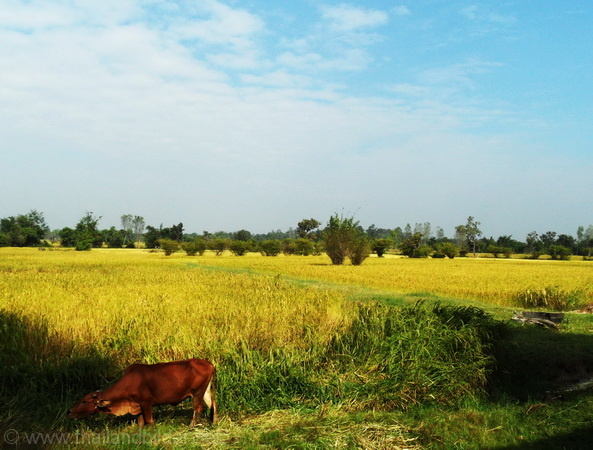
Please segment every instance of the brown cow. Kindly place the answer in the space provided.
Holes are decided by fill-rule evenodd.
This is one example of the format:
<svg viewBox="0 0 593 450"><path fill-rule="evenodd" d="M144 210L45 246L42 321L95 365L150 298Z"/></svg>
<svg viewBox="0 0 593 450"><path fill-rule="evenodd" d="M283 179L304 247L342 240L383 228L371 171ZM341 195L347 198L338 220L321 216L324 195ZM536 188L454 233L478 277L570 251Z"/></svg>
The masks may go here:
<svg viewBox="0 0 593 450"><path fill-rule="evenodd" d="M139 426L153 424L152 409L154 405L165 404L176 405L189 396L193 397L194 412L191 426L195 426L199 416L203 410L203 401L210 409L210 419L213 424L217 422L217 409L214 396L213 384L216 371L214 366L208 361L201 359L191 359L187 360L153 364L134 364L128 367L119 381L103 391L98 391L88 394L76 405L68 411L68 416L75 419L85 417L97 413L112 414L118 416L128 414L137 415Z"/></svg>

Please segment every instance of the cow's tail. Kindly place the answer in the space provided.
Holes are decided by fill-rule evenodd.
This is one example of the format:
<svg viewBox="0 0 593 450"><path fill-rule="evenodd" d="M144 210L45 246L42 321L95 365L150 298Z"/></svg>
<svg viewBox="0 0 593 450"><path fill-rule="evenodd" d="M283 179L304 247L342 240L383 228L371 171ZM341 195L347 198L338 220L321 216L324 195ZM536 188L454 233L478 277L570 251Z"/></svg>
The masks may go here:
<svg viewBox="0 0 593 450"><path fill-rule="evenodd" d="M217 368L213 367L213 371L208 385L205 398L209 398L210 402L206 404L209 408L209 418L211 423L214 424L218 421L218 417L217 406L215 398L216 388L216 369Z"/></svg>

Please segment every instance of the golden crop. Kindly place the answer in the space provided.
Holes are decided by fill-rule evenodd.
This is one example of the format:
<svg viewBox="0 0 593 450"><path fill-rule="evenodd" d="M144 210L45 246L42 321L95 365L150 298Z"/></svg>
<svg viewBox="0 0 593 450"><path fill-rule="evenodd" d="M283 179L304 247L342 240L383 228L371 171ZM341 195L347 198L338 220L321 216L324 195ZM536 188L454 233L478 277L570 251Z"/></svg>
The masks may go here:
<svg viewBox="0 0 593 450"><path fill-rule="evenodd" d="M361 288L396 294L421 292L504 305L518 292L544 286L558 286L563 289L580 290L591 300L593 264L580 261L570 262L468 259L445 260L386 258L370 258L361 266L332 266L326 256L310 257L289 256L265 257L253 253L243 257L206 255L202 257L191 257L178 253L170 257L142 250L117 250L103 249L86 252L1 248L0 253L0 309L26 317L44 319L55 337L79 349L87 345L117 355L122 363L140 359L149 362L201 355L215 357L220 349L237 348L244 344L266 351L275 348L307 348L318 343L326 342L350 324L356 309L346 298L349 290Z"/></svg>

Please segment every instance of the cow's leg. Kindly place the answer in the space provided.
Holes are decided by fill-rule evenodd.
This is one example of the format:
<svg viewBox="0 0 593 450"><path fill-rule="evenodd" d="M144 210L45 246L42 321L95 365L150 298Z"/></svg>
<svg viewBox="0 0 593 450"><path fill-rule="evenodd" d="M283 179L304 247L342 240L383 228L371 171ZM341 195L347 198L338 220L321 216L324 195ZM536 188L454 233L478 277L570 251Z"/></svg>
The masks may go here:
<svg viewBox="0 0 593 450"><path fill-rule="evenodd" d="M203 398L203 393L198 392L193 393L193 403L194 411L192 420L190 426L195 428L196 424L197 426L198 420L203 411L203 404L202 406Z"/></svg>
<svg viewBox="0 0 593 450"><path fill-rule="evenodd" d="M204 394L203 400L206 404L210 410L209 412L211 424L215 424L218 420L217 413L217 408L215 400L215 394L212 388L212 380L208 385L206 390Z"/></svg>
<svg viewBox="0 0 593 450"><path fill-rule="evenodd" d="M139 405L141 406L141 416L139 417L143 417L143 424L145 425L149 425L153 424L152 408L152 404L148 403L147 403ZM140 419L139 418L138 422L141 427Z"/></svg>
<svg viewBox="0 0 593 450"><path fill-rule="evenodd" d="M137 417L138 426L139 425L140 427L144 426L144 417L142 413Z"/></svg>

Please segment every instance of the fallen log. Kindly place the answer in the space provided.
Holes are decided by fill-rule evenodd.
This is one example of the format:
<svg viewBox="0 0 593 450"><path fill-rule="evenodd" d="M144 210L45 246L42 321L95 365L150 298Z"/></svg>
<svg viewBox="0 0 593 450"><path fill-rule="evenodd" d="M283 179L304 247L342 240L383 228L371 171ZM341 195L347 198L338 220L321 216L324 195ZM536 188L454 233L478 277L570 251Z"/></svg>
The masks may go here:
<svg viewBox="0 0 593 450"><path fill-rule="evenodd" d="M532 324L540 326L557 330L558 328L558 324L562 322L565 314L561 313L536 312L524 311L519 313L515 311L513 315L512 320L519 322L523 324Z"/></svg>

